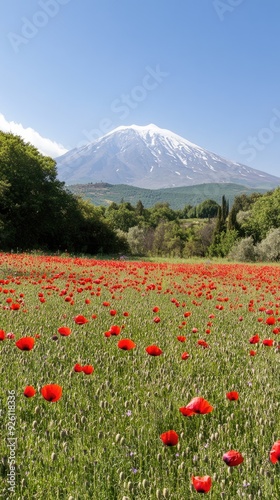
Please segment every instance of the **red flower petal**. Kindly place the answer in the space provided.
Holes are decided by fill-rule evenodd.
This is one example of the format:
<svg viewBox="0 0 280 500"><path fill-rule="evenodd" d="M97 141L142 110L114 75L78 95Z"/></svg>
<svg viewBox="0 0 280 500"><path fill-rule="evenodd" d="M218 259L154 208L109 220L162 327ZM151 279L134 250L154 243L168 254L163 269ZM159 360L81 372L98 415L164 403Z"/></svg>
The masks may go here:
<svg viewBox="0 0 280 500"><path fill-rule="evenodd" d="M26 386L26 388L24 390L24 396L29 397L27 398L33 397L36 393L36 391L33 386Z"/></svg>
<svg viewBox="0 0 280 500"><path fill-rule="evenodd" d="M22 337L22 338L17 341L16 341L15 345L20 349L26 351L32 350L34 346L35 342L35 339L32 337Z"/></svg>
<svg viewBox="0 0 280 500"><path fill-rule="evenodd" d="M50 402L55 402L59 400L61 398L62 394L62 388L60 385L56 384L48 384L50 385L46 385L41 389L41 393L44 398L45 399Z"/></svg>
<svg viewBox="0 0 280 500"><path fill-rule="evenodd" d="M180 408L181 413L186 416L190 416L194 414L206 414L212 412L214 408L211 405L208 401L201 397L196 397L191 400L189 404L182 408Z"/></svg>
<svg viewBox="0 0 280 500"><path fill-rule="evenodd" d="M232 466L236 466L240 464L244 461L244 459L240 452L234 450L230 450L223 455L223 459L226 464L231 467Z"/></svg>
<svg viewBox="0 0 280 500"><path fill-rule="evenodd" d="M71 329L68 327L63 326L65 327L60 327L58 328L58 332L59 332L61 336L69 336L71 333Z"/></svg>
<svg viewBox="0 0 280 500"><path fill-rule="evenodd" d="M211 489L212 483L211 477L206 475L207 476L192 476L192 484L197 492L200 493L207 493Z"/></svg>
<svg viewBox="0 0 280 500"><path fill-rule="evenodd" d="M280 439L273 444L273 445L270 452L270 461L274 464L278 462L280 462Z"/></svg>
<svg viewBox="0 0 280 500"><path fill-rule="evenodd" d="M163 351L156 345L151 345L149 346L145 349L148 354L152 356L157 356L161 355Z"/></svg>
<svg viewBox="0 0 280 500"><path fill-rule="evenodd" d="M85 365L82 367L82 371L87 375L89 375L93 373L94 369L95 368L91 365Z"/></svg>
<svg viewBox="0 0 280 500"><path fill-rule="evenodd" d="M178 444L179 438L178 434L173 430L170 430L160 435L160 437L163 443L167 446L174 446Z"/></svg>
<svg viewBox="0 0 280 500"><path fill-rule="evenodd" d="M74 371L77 372L82 372L83 370L82 366L78 363L74 365Z"/></svg>
<svg viewBox="0 0 280 500"><path fill-rule="evenodd" d="M89 321L82 315L79 315L75 317L74 320L76 324L81 325L85 324Z"/></svg>
<svg viewBox="0 0 280 500"><path fill-rule="evenodd" d="M130 350L135 348L136 346L136 344L130 339L121 339L118 343L118 347L123 350Z"/></svg>
<svg viewBox="0 0 280 500"><path fill-rule="evenodd" d="M238 400L239 396L238 392L236 391L230 391L232 392L228 392L226 395L227 399L231 400L229 401Z"/></svg>

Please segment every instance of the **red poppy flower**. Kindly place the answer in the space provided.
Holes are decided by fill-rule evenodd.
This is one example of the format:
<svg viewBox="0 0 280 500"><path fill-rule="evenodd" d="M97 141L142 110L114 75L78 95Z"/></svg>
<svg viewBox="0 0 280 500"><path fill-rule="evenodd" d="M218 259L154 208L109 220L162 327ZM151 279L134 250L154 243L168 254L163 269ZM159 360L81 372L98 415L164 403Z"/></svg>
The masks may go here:
<svg viewBox="0 0 280 500"><path fill-rule="evenodd" d="M123 339L118 342L118 347L123 350L130 350L136 347L136 344L130 339Z"/></svg>
<svg viewBox="0 0 280 500"><path fill-rule="evenodd" d="M121 327L117 325L113 325L111 326L109 331L111 335L116 335L116 336L120 334L121 330Z"/></svg>
<svg viewBox="0 0 280 500"><path fill-rule="evenodd" d="M60 327L58 328L58 332L59 332L61 336L69 336L71 333L71 329L68 327Z"/></svg>
<svg viewBox="0 0 280 500"><path fill-rule="evenodd" d="M280 462L280 439L273 444L273 445L270 452L270 461L274 464L278 462Z"/></svg>
<svg viewBox="0 0 280 500"><path fill-rule="evenodd" d="M9 334L8 332L6 336L7 338L8 339L14 339L15 338L15 334L11 332L9 332Z"/></svg>
<svg viewBox="0 0 280 500"><path fill-rule="evenodd" d="M115 316L117 313L117 311L115 310L110 310L110 314L111 316Z"/></svg>
<svg viewBox="0 0 280 500"><path fill-rule="evenodd" d="M81 372L83 371L83 367L78 363L74 365L74 371L77 372Z"/></svg>
<svg viewBox="0 0 280 500"><path fill-rule="evenodd" d="M35 339L32 337L23 337L20 339L15 343L18 348L25 351L29 351L29 350L33 349L35 343Z"/></svg>
<svg viewBox="0 0 280 500"><path fill-rule="evenodd" d="M204 340L198 340L197 343L198 345L204 347L204 348L208 348L209 346L209 344Z"/></svg>
<svg viewBox="0 0 280 500"><path fill-rule="evenodd" d="M160 437L163 443L167 446L174 446L178 444L179 438L178 434L173 430L170 430L160 435Z"/></svg>
<svg viewBox="0 0 280 500"><path fill-rule="evenodd" d="M111 336L111 332L109 331L105 332L104 331L104 336L108 338Z"/></svg>
<svg viewBox="0 0 280 500"><path fill-rule="evenodd" d="M160 322L160 318L157 316L156 317L155 316L153 320L155 323L159 323Z"/></svg>
<svg viewBox="0 0 280 500"><path fill-rule="evenodd" d="M251 350L250 351L250 356L255 356L257 353L257 351Z"/></svg>
<svg viewBox="0 0 280 500"><path fill-rule="evenodd" d="M230 450L223 455L223 459L226 464L230 467L239 465L240 464L244 461L244 459L240 452L234 450Z"/></svg>
<svg viewBox="0 0 280 500"><path fill-rule="evenodd" d="M271 316L266 319L266 324L269 325L274 325L276 321L275 317Z"/></svg>
<svg viewBox="0 0 280 500"><path fill-rule="evenodd" d="M211 488L212 484L212 481L210 476L192 476L192 484L197 492L200 493L208 493Z"/></svg>
<svg viewBox="0 0 280 500"><path fill-rule="evenodd" d="M26 386L25 390L24 391L24 396L29 397L27 398L33 397L36 393L36 391L33 386Z"/></svg>
<svg viewBox="0 0 280 500"><path fill-rule="evenodd" d="M191 314L191 312L184 312L184 317L189 317Z"/></svg>
<svg viewBox="0 0 280 500"><path fill-rule="evenodd" d="M149 346L145 349L148 354L152 356L157 356L161 355L163 351L156 345L151 345Z"/></svg>
<svg viewBox="0 0 280 500"><path fill-rule="evenodd" d="M87 323L89 321L82 315L77 315L74 319L75 323L79 325L82 325Z"/></svg>
<svg viewBox="0 0 280 500"><path fill-rule="evenodd" d="M11 310L19 310L20 308L20 304L18 303L12 303L10 307Z"/></svg>
<svg viewBox="0 0 280 500"><path fill-rule="evenodd" d="M181 359L185 360L189 358L190 354L189 356L189 353L185 352L181 355Z"/></svg>
<svg viewBox="0 0 280 500"><path fill-rule="evenodd" d="M6 334L4 330L0 330L0 341L3 341L5 338Z"/></svg>
<svg viewBox="0 0 280 500"><path fill-rule="evenodd" d="M94 369L95 368L91 365L85 365L82 367L82 371L87 375L91 375L89 374L93 373Z"/></svg>
<svg viewBox="0 0 280 500"><path fill-rule="evenodd" d="M259 335L257 334L253 336L249 339L249 341L252 345L253 344L259 343L260 339Z"/></svg>
<svg viewBox="0 0 280 500"><path fill-rule="evenodd" d="M185 342L186 341L186 337L184 336L177 336L177 340L181 342Z"/></svg>
<svg viewBox="0 0 280 500"><path fill-rule="evenodd" d="M128 317L129 315L129 314L126 310L123 314L123 316Z"/></svg>
<svg viewBox="0 0 280 500"><path fill-rule="evenodd" d="M156 305L153 309L154 314L155 313L159 312L160 308L157 306Z"/></svg>
<svg viewBox="0 0 280 500"><path fill-rule="evenodd" d="M274 313L272 309L266 309L266 311L264 308L260 307L259 310L265 310L265 312L267 315L273 315Z"/></svg>
<svg viewBox="0 0 280 500"><path fill-rule="evenodd" d="M198 328L194 327L193 329L192 327L192 332L195 333L199 332L198 331Z"/></svg>
<svg viewBox="0 0 280 500"><path fill-rule="evenodd" d="M187 406L179 408L179 411L185 416L191 416L195 414L206 414L212 412L214 408L212 407L208 401L201 397L194 397Z"/></svg>
<svg viewBox="0 0 280 500"><path fill-rule="evenodd" d="M110 303L105 301L103 302L103 306L108 307L110 306Z"/></svg>
<svg viewBox="0 0 280 500"><path fill-rule="evenodd" d="M229 401L238 400L239 396L238 392L234 391L230 391L232 392L228 392L226 395L227 399L231 400Z"/></svg>
<svg viewBox="0 0 280 500"><path fill-rule="evenodd" d="M62 388L60 385L56 384L48 384L50 385L46 385L41 389L41 393L44 398L45 399L50 402L55 402L59 400L61 398L62 394Z"/></svg>
<svg viewBox="0 0 280 500"><path fill-rule="evenodd" d="M262 343L263 345L268 346L273 346L274 342L273 339L264 339Z"/></svg>

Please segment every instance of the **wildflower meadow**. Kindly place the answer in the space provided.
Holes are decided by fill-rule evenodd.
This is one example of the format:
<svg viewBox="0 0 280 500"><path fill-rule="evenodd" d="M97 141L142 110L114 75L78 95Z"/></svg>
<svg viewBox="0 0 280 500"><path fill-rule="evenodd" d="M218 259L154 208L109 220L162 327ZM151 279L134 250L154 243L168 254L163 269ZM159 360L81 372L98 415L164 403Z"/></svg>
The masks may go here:
<svg viewBox="0 0 280 500"><path fill-rule="evenodd" d="M259 498L272 500L280 498L280 399L279 395L280 361L280 267L276 265L218 263L212 262L170 264L37 255L0 253L0 340L1 360L0 411L1 433L0 448L1 498L30 499L102 500L195 499L202 493L213 499Z"/></svg>

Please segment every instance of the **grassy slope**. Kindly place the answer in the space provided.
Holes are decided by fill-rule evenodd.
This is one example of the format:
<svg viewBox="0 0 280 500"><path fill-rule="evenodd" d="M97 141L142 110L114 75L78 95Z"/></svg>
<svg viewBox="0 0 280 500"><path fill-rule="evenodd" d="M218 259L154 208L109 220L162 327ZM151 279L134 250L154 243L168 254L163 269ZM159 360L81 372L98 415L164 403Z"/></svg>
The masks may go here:
<svg viewBox="0 0 280 500"><path fill-rule="evenodd" d="M100 183L99 184L71 185L66 187L72 192L90 200L95 205L109 206L111 202L119 203L123 200L129 202L135 206L140 199L146 208L151 207L160 202L168 202L171 208L175 210L182 209L185 205L189 204L193 206L198 204L207 199L212 199L220 204L223 194L229 200L230 206L236 196L243 193L248 194L255 192L267 192L263 189L255 189L235 184L206 184L173 188L159 189L155 190L145 189L127 185L115 185Z"/></svg>

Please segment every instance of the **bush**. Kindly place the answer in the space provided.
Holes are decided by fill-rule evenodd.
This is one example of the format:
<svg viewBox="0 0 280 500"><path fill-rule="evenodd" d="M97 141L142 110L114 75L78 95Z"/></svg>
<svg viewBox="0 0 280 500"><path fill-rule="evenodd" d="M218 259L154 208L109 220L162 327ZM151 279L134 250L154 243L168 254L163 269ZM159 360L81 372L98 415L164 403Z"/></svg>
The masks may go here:
<svg viewBox="0 0 280 500"><path fill-rule="evenodd" d="M256 247L256 254L259 260L264 261L280 261L280 227L270 230L265 239L262 240Z"/></svg>
<svg viewBox="0 0 280 500"><path fill-rule="evenodd" d="M244 238L240 240L239 241L236 245L234 245L230 252L229 251L228 257L230 260L234 260L244 262L252 262L256 260L256 250L254 246L253 239L251 236L250 237Z"/></svg>

